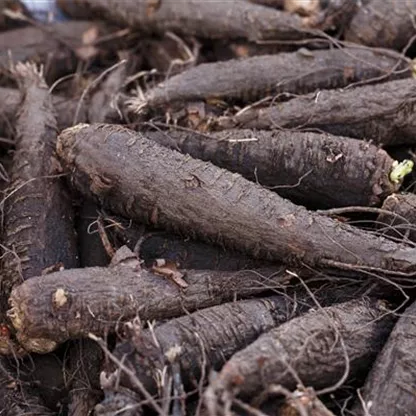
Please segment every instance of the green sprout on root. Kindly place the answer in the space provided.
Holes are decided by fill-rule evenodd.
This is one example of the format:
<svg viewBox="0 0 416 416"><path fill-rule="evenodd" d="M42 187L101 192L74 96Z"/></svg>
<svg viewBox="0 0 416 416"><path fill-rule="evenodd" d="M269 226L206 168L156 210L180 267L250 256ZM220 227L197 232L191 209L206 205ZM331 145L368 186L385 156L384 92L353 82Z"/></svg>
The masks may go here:
<svg viewBox="0 0 416 416"><path fill-rule="evenodd" d="M392 169L389 176L390 181L395 184L398 184L402 182L404 177L410 173L411 173L414 166L414 162L412 160L406 159L401 162L395 161L394 161L392 165Z"/></svg>

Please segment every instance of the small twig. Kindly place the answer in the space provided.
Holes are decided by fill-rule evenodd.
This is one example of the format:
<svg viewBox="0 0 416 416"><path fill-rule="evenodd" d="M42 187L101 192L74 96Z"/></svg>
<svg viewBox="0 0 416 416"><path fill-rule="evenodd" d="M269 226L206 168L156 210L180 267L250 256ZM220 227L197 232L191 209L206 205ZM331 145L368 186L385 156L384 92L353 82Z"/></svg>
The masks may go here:
<svg viewBox="0 0 416 416"><path fill-rule="evenodd" d="M155 75L159 72L155 69L153 69L149 71L148 70L144 71L141 71L137 73L132 75L127 78L126 79L123 84L123 87L125 87L134 81L136 81L148 75ZM139 99L143 99L143 96L142 91Z"/></svg>
<svg viewBox="0 0 416 416"><path fill-rule="evenodd" d="M364 412L364 416L372 416L369 411L372 405L372 402L370 401L366 403L363 398L360 389L357 390L357 395L359 399L361 405Z"/></svg>
<svg viewBox="0 0 416 416"><path fill-rule="evenodd" d="M187 59L183 60L184 59L174 59L171 61L165 77L165 81L169 78L173 68L177 65L183 66L191 64L195 64L198 56L195 55L186 44L180 37L171 32L166 32L165 36L176 42L183 50L187 56ZM197 53L198 51L197 47L196 49Z"/></svg>
<svg viewBox="0 0 416 416"><path fill-rule="evenodd" d="M113 71L127 62L127 59L124 59L119 62L108 68L104 71L85 88L79 100L74 117L72 125L76 125L77 124L80 111L84 100L88 92L94 87L99 84L104 77L109 73Z"/></svg>
<svg viewBox="0 0 416 416"><path fill-rule="evenodd" d="M402 220L409 224L411 224L406 218L394 212L384 209L375 207L357 206L351 206L347 207L335 208L324 210L317 210L316 213L326 215L328 216L341 215L348 213L355 213L360 212L365 213L369 213L381 215L389 215Z"/></svg>
<svg viewBox="0 0 416 416"><path fill-rule="evenodd" d="M57 86L61 83L69 79L76 77L79 74L75 73L73 73L64 76L56 80L51 86L48 91L50 95L51 94Z"/></svg>
<svg viewBox="0 0 416 416"><path fill-rule="evenodd" d="M0 202L1 224L1 228L3 228L4 208L5 203L7 199L8 199L14 194L27 185L36 180L43 179L54 179L69 175L66 173L63 174L49 175L47 175L38 177L34 177L20 184L4 197Z"/></svg>
<svg viewBox="0 0 416 416"><path fill-rule="evenodd" d="M301 183L304 178L305 178L313 172L313 168L306 172L306 173L299 177L298 181L295 184L291 185L278 185L270 187L262 185L265 188L271 190L286 188L294 188L300 186ZM257 166L254 171L254 175L256 180L256 183L261 185L258 180L257 171Z"/></svg>
<svg viewBox="0 0 416 416"><path fill-rule="evenodd" d="M336 327L331 318L324 308L321 305L309 287L301 277L297 274L288 270L287 272L295 277L297 277L300 282L311 298L317 307L324 315L327 319L330 325L333 329L337 336L341 345L344 356L345 362L345 368L344 373L337 383L332 386L327 387L322 389L315 394L319 395L331 393L337 390L344 384L347 379L349 375L350 369L350 362L347 350L342 336L338 328Z"/></svg>
<svg viewBox="0 0 416 416"><path fill-rule="evenodd" d="M16 143L16 141L12 139L1 137L0 138L0 142L6 144L10 144L8 145L14 146Z"/></svg>
<svg viewBox="0 0 416 416"><path fill-rule="evenodd" d="M174 346L165 354L170 364L172 384L173 390L173 403L171 412L171 416L185 416L186 412L185 400L185 393L182 380L179 358L181 353L181 347L177 346Z"/></svg>
<svg viewBox="0 0 416 416"><path fill-rule="evenodd" d="M100 338L89 332L88 337L93 340L96 341L103 350L107 357L124 372L129 378L131 382L140 392L148 401L155 411L161 416L167 416L167 415L151 395L145 388L141 382L132 371L128 368L108 350L107 346L104 341Z"/></svg>
<svg viewBox="0 0 416 416"><path fill-rule="evenodd" d="M249 110L250 110L259 106L262 104L271 100L273 100L273 97L271 96L267 96L251 104L246 106L237 112L234 116L236 117L240 116Z"/></svg>
<svg viewBox="0 0 416 416"><path fill-rule="evenodd" d="M104 248L107 254L112 259L116 251L113 247L111 243L105 230L105 227L103 223L103 219L100 215L97 219L97 226L99 235Z"/></svg>
<svg viewBox="0 0 416 416"><path fill-rule="evenodd" d="M205 381L206 373L206 354L203 342L202 342L201 338L197 332L193 332L198 341L199 347L200 347L202 360L201 365L201 373L198 385L199 398L195 412L195 416L199 416L200 415L201 409L203 402L203 386Z"/></svg>
<svg viewBox="0 0 416 416"><path fill-rule="evenodd" d="M0 163L0 179L4 181L5 182L9 183L10 182L10 178L7 171L2 163ZM3 139L0 139L0 143L1 141Z"/></svg>
<svg viewBox="0 0 416 416"><path fill-rule="evenodd" d="M416 272L403 272L380 268L376 267L361 265L355 265L325 258L320 262L327 267L338 269L347 270L353 271L357 273L362 273L375 272L387 275L399 277L404 277L408 278L416 276Z"/></svg>
<svg viewBox="0 0 416 416"><path fill-rule="evenodd" d="M211 140L213 139L212 136L203 133L194 129L182 126L176 125L172 125L165 123L157 121L152 121L154 122L146 122L142 124L153 128L158 131L162 132L161 128L159 127L170 128L176 130L187 132L199 135L201 137Z"/></svg>
<svg viewBox="0 0 416 416"><path fill-rule="evenodd" d="M121 29L103 36L99 37L95 40L87 45L90 46L96 46L104 42L105 42L119 38L121 38L132 33L130 28L124 28L126 29Z"/></svg>

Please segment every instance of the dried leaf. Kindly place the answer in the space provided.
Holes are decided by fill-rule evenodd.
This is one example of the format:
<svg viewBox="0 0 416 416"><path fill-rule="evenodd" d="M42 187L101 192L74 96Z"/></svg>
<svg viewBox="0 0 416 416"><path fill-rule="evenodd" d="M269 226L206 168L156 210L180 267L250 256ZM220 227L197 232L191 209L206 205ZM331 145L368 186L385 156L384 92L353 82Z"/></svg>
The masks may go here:
<svg viewBox="0 0 416 416"><path fill-rule="evenodd" d="M183 279L184 274L178 271L176 262L171 261L167 261L164 259L156 259L154 264L150 270L156 274L157 274L167 278L177 285L181 288L185 289L189 286L187 282Z"/></svg>

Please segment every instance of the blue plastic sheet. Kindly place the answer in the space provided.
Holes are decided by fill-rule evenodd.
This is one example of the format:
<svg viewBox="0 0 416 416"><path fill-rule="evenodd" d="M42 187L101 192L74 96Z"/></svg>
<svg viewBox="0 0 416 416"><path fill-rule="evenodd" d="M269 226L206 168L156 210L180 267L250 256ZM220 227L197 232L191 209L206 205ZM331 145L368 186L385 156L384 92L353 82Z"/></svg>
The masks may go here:
<svg viewBox="0 0 416 416"><path fill-rule="evenodd" d="M43 22L60 21L66 20L64 15L62 13L59 8L56 4L55 0L21 0L27 7L31 12L34 18L38 20Z"/></svg>

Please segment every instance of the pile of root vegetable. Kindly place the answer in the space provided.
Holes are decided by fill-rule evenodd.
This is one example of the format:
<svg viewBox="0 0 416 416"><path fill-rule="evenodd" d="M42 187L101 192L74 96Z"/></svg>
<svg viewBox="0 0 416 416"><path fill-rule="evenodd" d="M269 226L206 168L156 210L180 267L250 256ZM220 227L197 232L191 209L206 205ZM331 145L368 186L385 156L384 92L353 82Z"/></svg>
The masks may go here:
<svg viewBox="0 0 416 416"><path fill-rule="evenodd" d="M36 20L19 0L0 0L0 182L1 188L0 415L29 415L290 416L408 416L416 414L416 176L412 169L416 160L416 0L223 0L57 0L68 20L47 23Z"/></svg>

